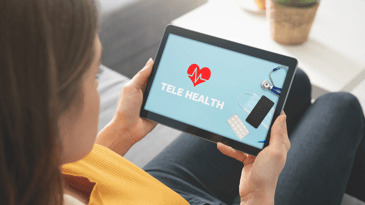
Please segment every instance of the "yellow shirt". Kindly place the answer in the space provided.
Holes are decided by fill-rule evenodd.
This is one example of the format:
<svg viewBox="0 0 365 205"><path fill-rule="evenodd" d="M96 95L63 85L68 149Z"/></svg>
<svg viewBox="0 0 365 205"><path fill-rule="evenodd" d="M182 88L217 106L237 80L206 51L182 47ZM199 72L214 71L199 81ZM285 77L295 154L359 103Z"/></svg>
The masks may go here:
<svg viewBox="0 0 365 205"><path fill-rule="evenodd" d="M104 205L125 204L161 205L165 204L172 205L176 204L181 205L188 205L189 203L182 197L174 191L131 162L106 147L95 144L92 150L85 158L73 163L62 165L62 172L66 178L65 182L73 187L89 198L89 205L95 205L106 204Z"/></svg>

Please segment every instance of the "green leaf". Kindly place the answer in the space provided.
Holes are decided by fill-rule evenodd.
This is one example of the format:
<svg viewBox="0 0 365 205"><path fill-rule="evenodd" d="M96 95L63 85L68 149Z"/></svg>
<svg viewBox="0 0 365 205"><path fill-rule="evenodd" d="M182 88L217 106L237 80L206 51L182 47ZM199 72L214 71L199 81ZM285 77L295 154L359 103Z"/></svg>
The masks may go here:
<svg viewBox="0 0 365 205"><path fill-rule="evenodd" d="M275 2L283 6L290 7L310 7L315 5L321 0L272 0Z"/></svg>

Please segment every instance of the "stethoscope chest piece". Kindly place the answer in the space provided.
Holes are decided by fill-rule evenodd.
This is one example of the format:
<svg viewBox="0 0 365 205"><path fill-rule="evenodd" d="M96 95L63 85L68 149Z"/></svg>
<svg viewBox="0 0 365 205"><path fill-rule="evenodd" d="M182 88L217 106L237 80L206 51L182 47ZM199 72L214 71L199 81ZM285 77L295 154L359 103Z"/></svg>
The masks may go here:
<svg viewBox="0 0 365 205"><path fill-rule="evenodd" d="M271 85L269 80L264 80L261 85L262 88L265 89L271 89Z"/></svg>

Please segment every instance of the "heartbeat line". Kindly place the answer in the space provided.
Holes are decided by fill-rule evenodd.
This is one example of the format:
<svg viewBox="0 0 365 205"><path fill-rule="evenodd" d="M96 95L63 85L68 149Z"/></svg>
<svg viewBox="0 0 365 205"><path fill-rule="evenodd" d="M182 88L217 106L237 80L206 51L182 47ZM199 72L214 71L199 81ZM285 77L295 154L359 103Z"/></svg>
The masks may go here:
<svg viewBox="0 0 365 205"><path fill-rule="evenodd" d="M196 83L199 78L205 81L207 80L205 78L204 80L201 76L203 75L201 74L197 77L196 78L197 73L197 69L196 67L194 71L190 76L188 73L189 77L190 77L194 75L194 83Z"/></svg>

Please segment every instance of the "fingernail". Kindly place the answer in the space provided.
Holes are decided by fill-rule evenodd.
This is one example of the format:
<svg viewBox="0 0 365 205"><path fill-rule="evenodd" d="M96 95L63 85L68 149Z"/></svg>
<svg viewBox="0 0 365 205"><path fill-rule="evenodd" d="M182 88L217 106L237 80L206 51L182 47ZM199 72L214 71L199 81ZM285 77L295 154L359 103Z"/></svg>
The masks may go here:
<svg viewBox="0 0 365 205"><path fill-rule="evenodd" d="M148 66L151 62L152 64L152 58L150 58L147 62L146 66L147 64Z"/></svg>
<svg viewBox="0 0 365 205"><path fill-rule="evenodd" d="M281 119L282 123L282 124L286 123L286 118L288 117L284 114L281 118L283 119Z"/></svg>

